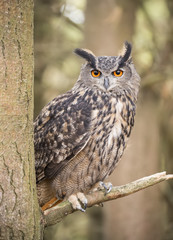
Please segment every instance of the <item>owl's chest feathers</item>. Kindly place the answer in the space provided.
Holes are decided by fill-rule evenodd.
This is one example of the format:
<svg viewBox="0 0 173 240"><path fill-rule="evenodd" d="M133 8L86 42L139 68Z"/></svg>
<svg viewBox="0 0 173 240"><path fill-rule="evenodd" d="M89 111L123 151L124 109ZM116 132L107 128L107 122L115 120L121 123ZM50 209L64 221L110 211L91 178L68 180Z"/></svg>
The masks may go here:
<svg viewBox="0 0 173 240"><path fill-rule="evenodd" d="M91 147L94 151L89 154L93 154L99 158L101 158L101 162L104 167L107 166L108 172L112 171L116 165L116 164L122 155L125 148L129 135L130 137L131 130L134 124L135 106L133 102L130 97L125 95L123 96L107 98L107 101L103 99L99 99L98 104L96 109L94 108L92 112L92 125L93 131L92 137L90 141ZM92 147L93 144L93 149Z"/></svg>

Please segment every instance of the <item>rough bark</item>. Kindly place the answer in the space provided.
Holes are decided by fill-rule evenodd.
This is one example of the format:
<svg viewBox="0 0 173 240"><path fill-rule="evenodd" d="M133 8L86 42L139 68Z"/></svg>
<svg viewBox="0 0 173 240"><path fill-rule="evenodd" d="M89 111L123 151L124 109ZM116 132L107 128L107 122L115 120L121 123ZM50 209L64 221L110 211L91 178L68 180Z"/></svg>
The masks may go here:
<svg viewBox="0 0 173 240"><path fill-rule="evenodd" d="M33 35L33 0L1 0L0 3L0 52L0 239L8 240L9 239L28 239L40 239L40 214L36 196L36 192L34 166L34 155L32 127L33 123Z"/></svg>

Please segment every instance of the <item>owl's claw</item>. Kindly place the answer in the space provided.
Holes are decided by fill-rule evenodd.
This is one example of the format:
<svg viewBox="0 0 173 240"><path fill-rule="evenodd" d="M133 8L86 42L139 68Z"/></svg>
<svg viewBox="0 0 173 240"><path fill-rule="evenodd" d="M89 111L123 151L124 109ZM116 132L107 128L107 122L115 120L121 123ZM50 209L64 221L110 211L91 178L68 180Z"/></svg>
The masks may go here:
<svg viewBox="0 0 173 240"><path fill-rule="evenodd" d="M84 205L84 209L88 208L87 207L87 202L82 204Z"/></svg>
<svg viewBox="0 0 173 240"><path fill-rule="evenodd" d="M109 183L105 183L101 181L100 184L101 189L104 189L105 191L105 195L109 193L112 189L113 186L112 183L108 182Z"/></svg>
<svg viewBox="0 0 173 240"><path fill-rule="evenodd" d="M87 207L87 203L88 203L87 199L83 193L81 192L79 192L76 194L69 195L71 196L68 199L68 200L71 204L73 209L83 211L81 212L85 212L85 211ZM82 203L83 207L81 205Z"/></svg>

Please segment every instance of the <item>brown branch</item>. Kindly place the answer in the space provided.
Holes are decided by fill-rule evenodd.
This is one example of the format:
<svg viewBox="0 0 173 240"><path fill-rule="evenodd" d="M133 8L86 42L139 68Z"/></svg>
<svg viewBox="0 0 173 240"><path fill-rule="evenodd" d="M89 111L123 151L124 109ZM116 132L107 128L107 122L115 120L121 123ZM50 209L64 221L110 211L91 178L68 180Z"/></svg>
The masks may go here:
<svg viewBox="0 0 173 240"><path fill-rule="evenodd" d="M112 188L111 192L106 195L105 196L104 191L100 190L91 193L87 195L86 195L88 202L88 207L92 207L93 205L100 204L104 202L123 197L127 196L141 190L166 180L173 179L173 174L167 175L166 176L166 172L160 172L162 173L157 173L153 175L148 176L122 186L117 186ZM61 221L66 216L76 211L72 209L71 204L67 201L65 201L60 204L53 207L44 211L43 215L45 226L47 226L52 225Z"/></svg>

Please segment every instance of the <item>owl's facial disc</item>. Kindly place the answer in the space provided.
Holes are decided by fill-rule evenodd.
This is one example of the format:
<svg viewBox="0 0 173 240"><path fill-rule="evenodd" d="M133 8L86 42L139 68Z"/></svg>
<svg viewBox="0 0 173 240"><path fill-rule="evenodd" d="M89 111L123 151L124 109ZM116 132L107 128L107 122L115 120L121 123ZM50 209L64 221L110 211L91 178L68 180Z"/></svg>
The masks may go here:
<svg viewBox="0 0 173 240"><path fill-rule="evenodd" d="M102 71L95 69L91 70L91 74L93 86L94 85L98 87L104 91L109 91L116 86L117 86L118 82L119 82L123 81L121 77L124 75L124 70L119 68L117 70L113 69L114 70L109 69L109 73L108 71Z"/></svg>
<svg viewBox="0 0 173 240"><path fill-rule="evenodd" d="M101 89L103 91L111 91L109 92L118 91L118 89L121 89L126 88L131 86L131 80L133 65L133 63L131 59L131 44L127 42L125 42L123 50L122 50L120 55L116 56L102 56L96 57L90 50L84 49L77 49L76 48L75 53L86 60L87 62L83 65L79 80L79 81L83 80L88 87L93 87Z"/></svg>

